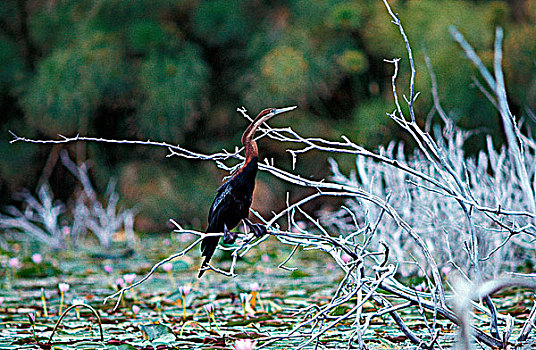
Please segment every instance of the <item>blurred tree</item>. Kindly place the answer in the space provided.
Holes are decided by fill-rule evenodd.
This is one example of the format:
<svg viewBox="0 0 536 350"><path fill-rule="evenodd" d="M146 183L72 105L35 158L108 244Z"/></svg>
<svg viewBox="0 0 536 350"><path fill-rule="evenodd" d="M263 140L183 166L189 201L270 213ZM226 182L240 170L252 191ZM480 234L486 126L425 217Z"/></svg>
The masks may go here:
<svg viewBox="0 0 536 350"><path fill-rule="evenodd" d="M198 6L193 15L193 30L195 34L210 46L223 46L232 42L237 42L246 39L253 23L249 23L248 19L253 20L248 14L246 10L247 2L239 0L213 0L211 1L201 1Z"/></svg>
<svg viewBox="0 0 536 350"><path fill-rule="evenodd" d="M134 0L60 0L54 1L4 0L0 9L0 128L3 140L9 139L8 128L25 135L53 137L57 134L95 134L111 138L148 138L183 144L202 152L211 152L240 144L240 135L247 123L235 111L237 106L246 106L253 115L262 108L273 106L300 105L293 118L270 121L276 125L289 125L308 136L319 135L338 138L343 134L371 148L397 137L399 128L384 115L394 109L391 88L392 66L382 60L402 57L398 81L400 93L406 92L409 75L407 56L397 28L392 24L380 0L280 0L275 2L235 0ZM444 108L460 125L470 128L483 126L501 136L497 113L473 83L474 69L449 35L448 28L453 23L464 33L491 69L495 26L503 26L506 32L504 66L514 113L522 115L526 108L536 108L536 8L534 1L412 0L390 0L391 4L402 20L412 45L417 64L416 89L422 92L416 104L418 122L422 124L432 105L429 76L423 61L423 47L430 57L438 80L440 97ZM142 206L146 230L158 223L164 226L167 217L205 219L206 209L222 174L211 166L198 167L180 160L164 161L162 152L137 148L95 145L85 149L94 160L94 177L103 188L109 175L119 175L123 195ZM0 185L4 200L21 186L34 186L49 158L50 149L12 145L1 143ZM290 160L283 148L289 146L266 141L264 154L290 168ZM299 171L315 176L324 176L315 165L318 155L311 153L298 162ZM61 172L46 171L53 176L61 176ZM156 167L163 170L158 174L152 172Z"/></svg>
<svg viewBox="0 0 536 350"><path fill-rule="evenodd" d="M423 48L425 48L432 62L439 86L439 94L442 104L455 120L459 120L468 128L484 125L492 127L497 125L496 112L491 104L482 102L480 91L473 87L472 77L476 74L474 68L465 58L463 53L451 37L448 30L450 25L455 25L470 38L472 45L486 56L492 50L494 29L490 24L492 17L489 11L485 11L492 5L483 3L476 4L468 1L439 1L424 0L401 3L397 10L410 40L413 44L412 48L416 61L416 91L425 91L417 100L416 107L421 118L425 117L432 103L430 88L431 84L423 58ZM368 52L371 52L376 60L384 58L401 57L399 82L402 92L406 92L409 80L409 67L404 45L396 28L388 21L381 19L385 17L385 10L382 4L377 4L372 12L367 24L363 26L361 31ZM384 80L386 95L390 94L390 81ZM387 70L391 75L392 65L386 63Z"/></svg>
<svg viewBox="0 0 536 350"><path fill-rule="evenodd" d="M508 87L511 92L510 97L523 111L523 107L528 107L534 111L536 108L536 26L524 23L515 26L509 31L505 41L504 50L506 75L509 83Z"/></svg>
<svg viewBox="0 0 536 350"><path fill-rule="evenodd" d="M192 45L188 45L178 53L172 56L154 53L142 63L139 73L139 77L142 99L136 119L138 129L137 134L145 138L164 140L175 143L184 141L184 132L192 131L199 116L199 107L203 101L208 74L208 70L200 57L197 49Z"/></svg>
<svg viewBox="0 0 536 350"><path fill-rule="evenodd" d="M39 62L36 74L27 91L22 97L22 104L29 123L48 136L53 136L58 133L69 134L88 131L88 127L98 107L106 100L113 100L126 89L125 72L125 67L121 62L121 54L117 47L115 38L102 32L91 32L88 36L84 36L72 46L56 49L47 57Z"/></svg>

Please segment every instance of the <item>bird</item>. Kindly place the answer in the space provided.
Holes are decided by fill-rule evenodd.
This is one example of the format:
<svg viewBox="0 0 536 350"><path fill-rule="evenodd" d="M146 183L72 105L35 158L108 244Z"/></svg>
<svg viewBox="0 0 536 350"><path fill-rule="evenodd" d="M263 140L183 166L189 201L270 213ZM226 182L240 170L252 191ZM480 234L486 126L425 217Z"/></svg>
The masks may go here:
<svg viewBox="0 0 536 350"><path fill-rule="evenodd" d="M245 130L241 140L245 150L245 160L241 167L221 186L218 189L214 200L209 211L208 218L208 227L205 233L224 233L224 243L233 243L236 236L229 232L237 226L242 219L255 235L259 236L265 233L266 229L262 226L258 224L253 224L247 219L252 201L256 175L258 170L258 146L254 139L254 135L259 126L274 116L283 113L294 110L297 106L282 108L268 108L261 111ZM204 259L199 272L198 278L202 277L218 245L220 238L219 236L204 237L201 243L201 252Z"/></svg>

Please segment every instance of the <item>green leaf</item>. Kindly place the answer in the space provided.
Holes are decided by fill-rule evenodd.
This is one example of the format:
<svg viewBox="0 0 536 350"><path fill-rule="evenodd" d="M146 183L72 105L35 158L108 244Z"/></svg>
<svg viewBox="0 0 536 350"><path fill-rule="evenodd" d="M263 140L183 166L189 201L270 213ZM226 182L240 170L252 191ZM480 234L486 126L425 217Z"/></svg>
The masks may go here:
<svg viewBox="0 0 536 350"><path fill-rule="evenodd" d="M147 325L140 325L139 328L144 338L152 342L155 341L159 341L163 340L167 341L171 341L176 339L176 337L172 330L167 326L160 324L149 324Z"/></svg>

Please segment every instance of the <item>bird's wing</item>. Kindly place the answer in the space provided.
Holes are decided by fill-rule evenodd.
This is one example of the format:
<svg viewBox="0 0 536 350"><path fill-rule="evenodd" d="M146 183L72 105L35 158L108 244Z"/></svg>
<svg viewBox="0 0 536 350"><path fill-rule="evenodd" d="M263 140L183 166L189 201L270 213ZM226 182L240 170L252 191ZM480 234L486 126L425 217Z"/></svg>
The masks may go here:
<svg viewBox="0 0 536 350"><path fill-rule="evenodd" d="M218 188L216 196L212 205L209 211L209 226L216 225L219 221L219 215L221 211L223 203L225 198L231 196L232 185L231 187L228 181Z"/></svg>

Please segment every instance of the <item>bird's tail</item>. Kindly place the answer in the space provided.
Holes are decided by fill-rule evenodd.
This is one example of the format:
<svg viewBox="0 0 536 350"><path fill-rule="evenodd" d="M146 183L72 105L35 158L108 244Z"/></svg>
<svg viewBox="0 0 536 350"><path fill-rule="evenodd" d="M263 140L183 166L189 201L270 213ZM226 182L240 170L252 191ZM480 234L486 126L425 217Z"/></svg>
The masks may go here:
<svg viewBox="0 0 536 350"><path fill-rule="evenodd" d="M201 266L198 276L198 278L202 277L202 276L205 272L204 268L207 267L210 260L215 252L220 237L216 236L217 237L205 237L201 243L201 250L202 254L201 255L205 257L205 258Z"/></svg>

